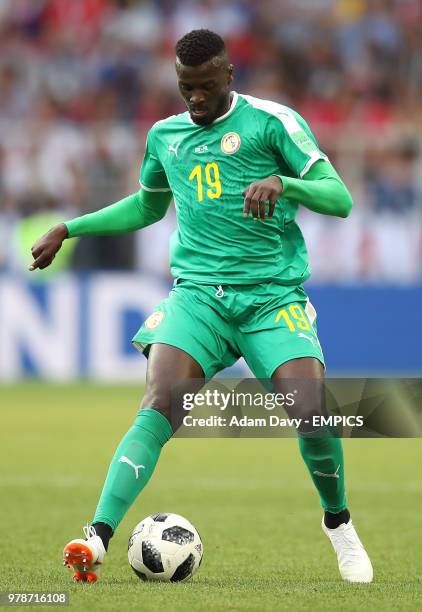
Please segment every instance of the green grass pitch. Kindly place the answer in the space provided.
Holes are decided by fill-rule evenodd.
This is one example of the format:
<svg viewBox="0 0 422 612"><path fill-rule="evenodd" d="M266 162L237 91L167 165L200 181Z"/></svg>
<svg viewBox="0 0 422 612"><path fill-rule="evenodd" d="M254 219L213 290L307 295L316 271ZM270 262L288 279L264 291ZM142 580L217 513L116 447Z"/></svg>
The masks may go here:
<svg viewBox="0 0 422 612"><path fill-rule="evenodd" d="M422 582L421 526L422 522L421 440L350 440L345 443L347 481L351 513L374 564L375 582L371 585L344 584L339 577L335 556L320 527L321 508L293 439L243 439L173 440L165 447L153 478L120 527L111 544L101 581L94 585L72 584L70 571L62 567L61 552L67 540L81 536L81 527L91 518L110 457L121 436L132 421L140 399L140 389L130 386L97 387L93 385L51 386L34 383L0 387L1 444L0 449L1 530L0 547L0 590L29 590L68 591L72 610L212 611L235 610L253 611L292 610L421 610ZM148 514L162 510L183 514L197 526L205 546L204 562L192 581L184 584L146 584L139 581L128 566L126 552L128 536L134 525Z"/></svg>

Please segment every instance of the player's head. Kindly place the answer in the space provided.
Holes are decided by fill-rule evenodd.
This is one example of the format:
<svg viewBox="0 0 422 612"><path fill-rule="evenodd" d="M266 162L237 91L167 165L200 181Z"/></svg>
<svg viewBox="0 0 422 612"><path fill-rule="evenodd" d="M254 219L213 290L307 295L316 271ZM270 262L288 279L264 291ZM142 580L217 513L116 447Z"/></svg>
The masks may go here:
<svg viewBox="0 0 422 612"><path fill-rule="evenodd" d="M206 29L198 29L188 33L179 40L176 45L176 70L180 92L185 101L192 120L199 125L208 125L228 109L230 98L230 84L233 78L233 66L229 64L224 41L219 35Z"/></svg>

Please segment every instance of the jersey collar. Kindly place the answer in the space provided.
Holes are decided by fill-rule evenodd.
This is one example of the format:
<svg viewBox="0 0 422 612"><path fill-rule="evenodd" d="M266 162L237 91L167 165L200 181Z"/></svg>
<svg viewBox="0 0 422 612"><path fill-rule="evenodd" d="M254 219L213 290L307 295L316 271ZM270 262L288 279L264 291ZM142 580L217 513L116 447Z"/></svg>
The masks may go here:
<svg viewBox="0 0 422 612"><path fill-rule="evenodd" d="M234 110L238 101L238 93L234 91L232 91L232 97L230 106L227 112L217 118L211 123L208 125L213 125L217 123L222 121L230 115ZM188 113L188 118L189 122L197 127L204 127L197 124L191 119L189 112Z"/></svg>

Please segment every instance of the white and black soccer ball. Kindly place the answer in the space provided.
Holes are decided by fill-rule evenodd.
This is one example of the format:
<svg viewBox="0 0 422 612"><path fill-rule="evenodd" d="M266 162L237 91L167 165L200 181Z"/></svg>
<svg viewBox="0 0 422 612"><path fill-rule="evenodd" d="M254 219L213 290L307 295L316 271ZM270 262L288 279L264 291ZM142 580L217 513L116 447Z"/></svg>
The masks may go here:
<svg viewBox="0 0 422 612"><path fill-rule="evenodd" d="M135 526L128 542L128 558L130 566L139 578L145 581L156 581L175 582L188 580L196 571L201 564L203 553L203 546L199 534L195 528L188 520L181 516L173 513L159 513L147 517Z"/></svg>

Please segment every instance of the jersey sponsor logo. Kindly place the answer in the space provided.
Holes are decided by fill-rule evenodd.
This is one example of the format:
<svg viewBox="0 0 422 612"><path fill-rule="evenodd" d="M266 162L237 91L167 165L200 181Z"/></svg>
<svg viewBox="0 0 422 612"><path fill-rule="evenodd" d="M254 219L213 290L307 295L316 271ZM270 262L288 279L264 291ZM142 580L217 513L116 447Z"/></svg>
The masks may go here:
<svg viewBox="0 0 422 612"><path fill-rule="evenodd" d="M202 145L195 147L194 152L197 153L203 153L208 152L208 147L205 143L205 145Z"/></svg>
<svg viewBox="0 0 422 612"><path fill-rule="evenodd" d="M239 149L241 145L241 140L240 135L235 132L229 132L222 137L221 142L221 148L223 152L229 155L236 153Z"/></svg>
<svg viewBox="0 0 422 612"><path fill-rule="evenodd" d="M180 141L178 144L177 142L175 146L169 144L168 147L169 152L174 153L177 159L178 155L178 150L180 146Z"/></svg>
<svg viewBox="0 0 422 612"><path fill-rule="evenodd" d="M164 314L162 311L158 311L153 313L147 318L145 322L145 326L150 330L154 329L159 326L164 318Z"/></svg>

